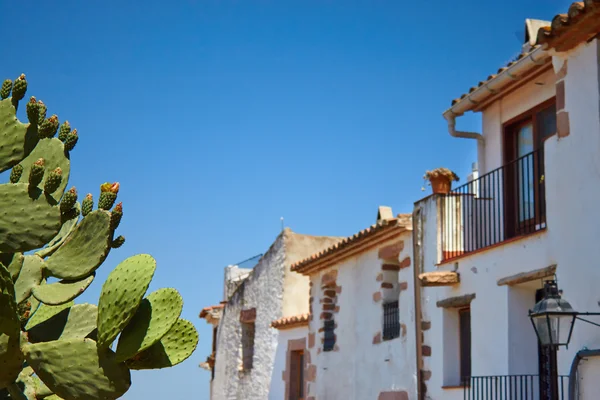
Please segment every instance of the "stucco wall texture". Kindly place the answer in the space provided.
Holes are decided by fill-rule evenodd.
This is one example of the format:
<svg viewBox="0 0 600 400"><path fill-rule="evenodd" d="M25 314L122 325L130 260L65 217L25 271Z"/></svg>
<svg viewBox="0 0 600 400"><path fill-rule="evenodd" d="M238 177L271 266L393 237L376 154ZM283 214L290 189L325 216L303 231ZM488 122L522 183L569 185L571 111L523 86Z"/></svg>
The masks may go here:
<svg viewBox="0 0 600 400"><path fill-rule="evenodd" d="M291 264L337 242L340 238L302 235L293 232L286 228L278 237L249 275L227 301L217 335L217 352L215 364L215 378L213 382L213 400L267 400L271 383L278 341L278 331L270 326L271 322L284 316L290 316L308 312L308 278L297 274L293 275L287 274ZM240 314L242 310L247 310L256 308L253 368L247 371L241 371L241 331Z"/></svg>

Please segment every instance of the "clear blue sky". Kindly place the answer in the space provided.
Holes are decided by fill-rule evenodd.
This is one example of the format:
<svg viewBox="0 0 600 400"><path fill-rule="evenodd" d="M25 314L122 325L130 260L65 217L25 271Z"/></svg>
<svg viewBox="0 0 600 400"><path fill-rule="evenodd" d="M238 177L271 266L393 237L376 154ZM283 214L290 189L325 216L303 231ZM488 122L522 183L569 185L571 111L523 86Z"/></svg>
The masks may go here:
<svg viewBox="0 0 600 400"><path fill-rule="evenodd" d="M125 216L118 232L128 239L123 248L113 251L91 287L79 301L97 302L101 284L118 261L137 253L152 253L159 265L151 288L176 287L185 298L183 317L193 321L202 336L197 352L176 368L146 372L133 372L133 386L124 399L208 399L209 373L197 367L210 352L211 330L197 315L201 308L221 301L223 267L266 250L280 230L280 216L294 231L311 234L348 236L374 222L378 205L389 205L397 212L411 212L413 202L424 195L421 191L423 171L441 166L453 168L464 179L477 152L473 141L450 138L441 114L453 99L495 71L519 52L525 17L547 19L568 9L569 0L452 1L252 0L107 1L5 2L2 7L2 79L27 73L29 93L44 101L50 111L77 128L81 139L72 155L73 172L70 183L83 195L92 191L96 197L102 181L120 181ZM480 130L478 117L459 119L459 128Z"/></svg>

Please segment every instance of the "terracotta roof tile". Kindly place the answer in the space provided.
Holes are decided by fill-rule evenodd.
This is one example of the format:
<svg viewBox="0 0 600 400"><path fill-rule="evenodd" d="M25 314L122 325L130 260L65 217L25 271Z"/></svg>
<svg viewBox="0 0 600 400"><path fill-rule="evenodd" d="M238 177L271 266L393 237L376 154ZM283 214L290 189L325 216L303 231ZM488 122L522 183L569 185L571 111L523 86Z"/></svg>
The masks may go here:
<svg viewBox="0 0 600 400"><path fill-rule="evenodd" d="M542 27L538 30L537 39L537 44L544 45L544 48L554 48L558 51L564 51L572 49L581 43L596 35L600 30L600 0L584 0L586 1L573 2L570 6L566 14L558 14L552 20L550 26Z"/></svg>
<svg viewBox="0 0 600 400"><path fill-rule="evenodd" d="M284 317L274 321L271 324L272 327L278 329L289 329L295 327L306 325L309 323L310 314L306 313L308 314L304 314L288 317Z"/></svg>
<svg viewBox="0 0 600 400"><path fill-rule="evenodd" d="M352 236L343 239L333 245L302 260L291 265L291 271L301 272L306 269L307 266L329 255L340 252L344 249L370 237L382 231L398 227L408 229L412 228L411 218L407 217L411 214L400 214L398 218L383 220L367 228L360 231Z"/></svg>
<svg viewBox="0 0 600 400"><path fill-rule="evenodd" d="M218 304L220 305L216 305L203 308L199 316L201 318L205 318L208 314L210 312L214 310L216 310L224 308L224 304Z"/></svg>

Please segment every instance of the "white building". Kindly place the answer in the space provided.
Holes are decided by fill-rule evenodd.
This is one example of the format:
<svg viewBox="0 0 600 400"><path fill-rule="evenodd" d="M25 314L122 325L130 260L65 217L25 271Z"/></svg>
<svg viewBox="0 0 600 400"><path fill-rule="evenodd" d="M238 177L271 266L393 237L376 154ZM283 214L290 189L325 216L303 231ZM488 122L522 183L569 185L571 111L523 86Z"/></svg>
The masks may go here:
<svg viewBox="0 0 600 400"><path fill-rule="evenodd" d="M556 16L551 23L529 20L522 55L455 101L444 114L451 136L477 140L479 177L445 195L433 195L416 202L413 217L415 252L415 309L422 335L417 335L420 399L600 399L600 360L594 351L580 352L585 349L600 349L600 328L576 320L569 347L555 351L540 347L528 313L543 295L544 280L555 278L564 298L579 312L600 312L600 267L598 263L598 239L600 235L600 43L600 2L595 0L572 4L568 14ZM482 113L482 132L460 132L455 121L467 111ZM556 369L560 376L554 380L547 373ZM598 324L600 317L588 317Z"/></svg>
<svg viewBox="0 0 600 400"><path fill-rule="evenodd" d="M406 400L415 398L417 382L412 274L412 239L410 215L400 215L395 218L388 207L381 207L376 224L344 240L293 265L291 270L310 277L310 315L307 326L289 333L288 343L302 348L304 359L303 375L288 373L299 370L293 367L293 351L289 349L281 355L288 354L284 378L291 382L304 381L302 392L287 392L283 398L281 389L269 399L343 400L350 399ZM280 341L280 349L285 344Z"/></svg>
<svg viewBox="0 0 600 400"><path fill-rule="evenodd" d="M309 278L290 272L290 267L293 263L335 243L339 238L302 235L285 229L252 269L240 268L233 266L227 267L225 271L224 293L225 299L219 306L207 307L200 315L217 328L213 337L213 354L203 366L212 370L211 385L211 400L267 400L272 381L281 382L281 373L274 377L273 373L277 352L279 331L271 326L272 321L289 316L308 314Z"/></svg>

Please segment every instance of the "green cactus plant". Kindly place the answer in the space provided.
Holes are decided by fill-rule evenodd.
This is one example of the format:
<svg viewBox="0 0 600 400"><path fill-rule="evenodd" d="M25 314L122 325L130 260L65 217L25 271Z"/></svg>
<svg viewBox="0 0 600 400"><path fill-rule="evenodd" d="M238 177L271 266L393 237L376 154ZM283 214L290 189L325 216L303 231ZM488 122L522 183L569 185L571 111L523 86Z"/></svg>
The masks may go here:
<svg viewBox="0 0 600 400"><path fill-rule="evenodd" d="M27 101L26 112L29 123L21 123L16 116L16 111L27 90L25 74L13 81L5 80L0 87L0 173L10 170L8 183L0 185L0 399L110 400L120 398L131 386L131 370L169 367L187 359L197 347L198 333L190 322L180 319L183 301L176 289L160 289L144 297L155 272L156 262L150 255L142 254L125 259L110 274L103 286L98 304L75 304L75 299L89 287L111 250L123 246L125 238L115 234L123 215L122 203L115 204L120 186L118 182L101 184L96 211L92 194L88 194L79 204L76 188L66 190L71 172L70 153L78 142L78 133L67 120L61 124L56 114L47 118L47 106L33 96Z"/></svg>

